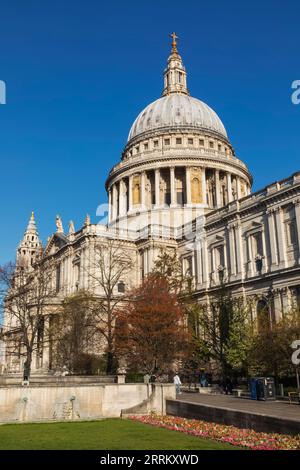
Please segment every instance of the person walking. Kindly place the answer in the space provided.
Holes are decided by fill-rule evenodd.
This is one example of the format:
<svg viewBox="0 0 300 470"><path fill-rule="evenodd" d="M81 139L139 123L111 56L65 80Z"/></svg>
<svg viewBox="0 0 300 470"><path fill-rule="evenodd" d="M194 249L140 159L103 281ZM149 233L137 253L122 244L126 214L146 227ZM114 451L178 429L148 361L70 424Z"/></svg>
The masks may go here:
<svg viewBox="0 0 300 470"><path fill-rule="evenodd" d="M174 377L173 381L176 389L176 394L180 394L182 393L180 388L181 384L182 386L180 378L178 374L177 373Z"/></svg>

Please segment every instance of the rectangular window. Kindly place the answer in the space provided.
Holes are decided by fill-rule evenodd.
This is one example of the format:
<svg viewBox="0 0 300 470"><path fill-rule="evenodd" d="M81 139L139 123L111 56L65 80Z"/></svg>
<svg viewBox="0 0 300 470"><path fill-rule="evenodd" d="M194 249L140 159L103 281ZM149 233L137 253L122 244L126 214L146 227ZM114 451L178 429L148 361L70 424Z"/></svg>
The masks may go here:
<svg viewBox="0 0 300 470"><path fill-rule="evenodd" d="M139 146L138 145L135 149L137 154L139 151Z"/></svg>
<svg viewBox="0 0 300 470"><path fill-rule="evenodd" d="M297 243L297 237L296 224L295 220L293 220L287 223L286 224L286 234L287 244L290 245L296 245Z"/></svg>
<svg viewBox="0 0 300 470"><path fill-rule="evenodd" d="M159 144L158 140L155 140L153 143L154 147L157 148Z"/></svg>
<svg viewBox="0 0 300 470"><path fill-rule="evenodd" d="M218 150L221 151L221 144L218 144Z"/></svg>
<svg viewBox="0 0 300 470"><path fill-rule="evenodd" d="M176 145L181 145L182 143L182 139L180 138L176 138Z"/></svg>
<svg viewBox="0 0 300 470"><path fill-rule="evenodd" d="M118 288L118 292L121 293L125 293L125 283L121 281L120 281L117 286Z"/></svg>
<svg viewBox="0 0 300 470"><path fill-rule="evenodd" d="M261 233L257 233L252 236L252 244L253 256L254 258L258 256L263 256L262 239L262 235Z"/></svg>
<svg viewBox="0 0 300 470"><path fill-rule="evenodd" d="M148 150L148 143L145 143L144 146L144 150Z"/></svg>
<svg viewBox="0 0 300 470"><path fill-rule="evenodd" d="M167 146L170 146L170 139L168 138L164 140L164 144Z"/></svg>
<svg viewBox="0 0 300 470"><path fill-rule="evenodd" d="M188 138L188 145L193 145L193 138Z"/></svg>
<svg viewBox="0 0 300 470"><path fill-rule="evenodd" d="M57 265L56 270L56 292L59 292L60 291L61 277L61 265L59 265L61 264Z"/></svg>
<svg viewBox="0 0 300 470"><path fill-rule="evenodd" d="M199 141L199 145L202 146L204 146L204 139L200 139Z"/></svg>
<svg viewBox="0 0 300 470"><path fill-rule="evenodd" d="M214 142L211 142L210 140L209 145L210 148L214 148Z"/></svg>

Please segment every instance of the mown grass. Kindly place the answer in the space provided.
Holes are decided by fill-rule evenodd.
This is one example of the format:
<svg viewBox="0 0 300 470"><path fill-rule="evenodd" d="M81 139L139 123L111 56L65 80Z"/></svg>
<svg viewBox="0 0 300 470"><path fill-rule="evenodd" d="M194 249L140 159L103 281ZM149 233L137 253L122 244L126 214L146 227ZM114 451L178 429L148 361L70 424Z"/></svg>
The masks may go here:
<svg viewBox="0 0 300 470"><path fill-rule="evenodd" d="M159 428L127 420L115 419L106 419L101 421L30 424L6 424L0 426L0 450L7 450L233 450L233 446L186 435L178 432Z"/></svg>

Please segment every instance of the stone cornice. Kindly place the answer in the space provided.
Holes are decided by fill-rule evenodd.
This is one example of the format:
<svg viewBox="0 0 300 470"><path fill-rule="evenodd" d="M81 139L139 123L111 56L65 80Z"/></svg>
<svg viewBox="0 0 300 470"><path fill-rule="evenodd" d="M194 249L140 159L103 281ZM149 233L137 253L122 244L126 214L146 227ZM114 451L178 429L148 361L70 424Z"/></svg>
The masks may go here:
<svg viewBox="0 0 300 470"><path fill-rule="evenodd" d="M126 145L124 149L122 154L124 154L132 147L147 139L152 138L161 137L165 135L191 134L206 137L204 136L212 137L224 142L231 147L230 141L223 135L219 133L208 128L196 126L179 126L174 125L170 126L163 126L159 128L149 130L142 133L136 136L129 141Z"/></svg>
<svg viewBox="0 0 300 470"><path fill-rule="evenodd" d="M296 195L300 195L300 182L296 182L289 186L283 183L276 192L268 193L266 189L246 197L239 200L237 207L230 208L233 203L230 203L224 207L206 214L206 229L209 230L220 227L229 221L231 217L237 217L237 214L242 219L250 215L259 213L266 214L274 213L282 208L278 207L272 207L272 205L282 204L288 201L294 203L298 200L300 203L300 198L293 199ZM290 179L283 181L284 183Z"/></svg>
<svg viewBox="0 0 300 470"><path fill-rule="evenodd" d="M179 155L169 154L171 155L157 155L143 159L131 160L121 165L117 165L113 171L110 174L106 182L106 189L107 191L110 185L123 177L145 170L151 170L160 167L183 166L194 166L219 169L225 172L230 172L246 179L252 185L252 176L245 164L234 157L226 158L215 155L199 154L195 155L195 151L182 150L181 152L178 151Z"/></svg>

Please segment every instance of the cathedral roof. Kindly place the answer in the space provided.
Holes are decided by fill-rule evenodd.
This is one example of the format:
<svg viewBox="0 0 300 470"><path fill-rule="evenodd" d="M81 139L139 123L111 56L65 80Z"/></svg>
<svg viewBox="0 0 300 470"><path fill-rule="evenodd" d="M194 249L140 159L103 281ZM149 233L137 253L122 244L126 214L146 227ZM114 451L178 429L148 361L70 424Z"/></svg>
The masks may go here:
<svg viewBox="0 0 300 470"><path fill-rule="evenodd" d="M203 131L217 133L222 137L227 139L227 134L223 123L213 109L203 102L196 98L190 96L187 86L187 74L180 55L177 49L177 36L173 33L172 51L168 59L167 66L164 72L164 90L161 98L148 105L138 116L134 122L129 132L128 141L149 131L165 130L171 127L177 128L184 127L192 128Z"/></svg>
<svg viewBox="0 0 300 470"><path fill-rule="evenodd" d="M186 94L174 93L165 96L155 101L146 107L139 115L132 126L128 137L128 141L141 134L148 131L172 127L190 127L205 131L212 131L218 133L223 137L227 138L227 134L223 123L213 109L203 102Z"/></svg>

